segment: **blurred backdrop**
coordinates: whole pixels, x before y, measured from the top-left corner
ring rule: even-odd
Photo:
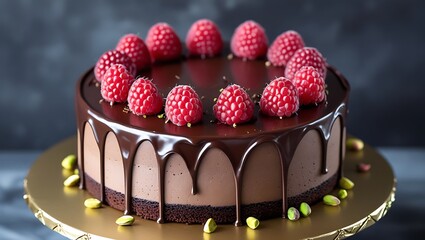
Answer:
[[[76,133],[74,106],[75,83],[82,73],[94,64],[102,53],[114,47],[121,35],[131,32],[137,33],[144,38],[150,26],[158,22],[167,22],[174,27],[180,38],[184,39],[188,29],[193,22],[201,18],[209,18],[217,23],[225,40],[229,41],[234,29],[245,20],[251,19],[260,23],[266,30],[270,42],[283,31],[294,29],[302,35],[307,45],[317,47],[331,64],[337,67],[350,81],[352,88],[349,109],[348,131],[375,146],[425,146],[425,115],[424,106],[425,74],[423,70],[425,63],[425,31],[422,24],[425,20],[425,1],[370,0],[358,1],[279,1],[240,0],[138,1],[131,2],[113,1],[16,0],[12,1],[0,0],[0,150],[25,149],[44,149],[61,140]]]

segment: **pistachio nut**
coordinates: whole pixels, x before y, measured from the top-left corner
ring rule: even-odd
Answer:
[[[95,198],[89,198],[84,201],[84,204],[86,208],[96,209],[101,207],[102,205],[101,201]]]
[[[302,215],[302,216],[306,217],[310,215],[311,213],[311,208],[308,203],[304,202],[303,201],[300,205],[300,208],[299,208]]]
[[[209,218],[204,225],[203,230],[206,233],[211,233],[215,231],[217,227],[217,225],[213,218]]]
[[[290,207],[287,212],[287,216],[289,220],[294,221],[298,220],[300,218],[300,214],[298,210],[296,208],[292,207]]]
[[[71,154],[67,156],[62,160],[61,164],[64,169],[70,170],[74,170],[74,169],[76,165],[77,159],[75,155],[73,154]]]
[[[346,141],[346,146],[348,150],[353,151],[360,151],[364,149],[364,142],[361,140],[357,138],[348,138]]]
[[[347,199],[348,194],[346,190],[344,189],[340,189],[338,192],[338,198],[341,200],[345,199],[346,197]]]
[[[326,195],[323,197],[323,201],[326,205],[333,206],[338,206],[340,204],[340,200],[336,197],[332,195]]]
[[[354,183],[349,179],[346,177],[342,177],[339,182],[339,186],[344,189],[349,190],[353,188],[354,187]]]
[[[360,163],[358,164],[357,165],[357,171],[362,173],[364,172],[368,172],[371,168],[371,164],[365,163]]]
[[[129,215],[124,215],[120,217],[116,220],[116,224],[122,226],[128,226],[133,224],[135,220],[135,218],[133,216]]]
[[[248,217],[246,220],[247,226],[252,229],[256,229],[259,225],[260,224],[259,220],[254,217]]]
[[[70,176],[63,182],[64,186],[68,187],[72,187],[77,185],[79,183],[80,179],[79,175],[75,175],[75,174]]]

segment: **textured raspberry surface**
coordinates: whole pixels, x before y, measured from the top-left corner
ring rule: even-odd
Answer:
[[[169,93],[166,100],[165,109],[166,118],[176,125],[181,126],[198,123],[202,118],[203,111],[202,104],[199,97],[192,87],[186,85],[180,85],[173,88]]]
[[[247,122],[252,118],[254,110],[254,105],[252,100],[245,90],[238,85],[234,84],[225,88],[220,94],[215,105],[213,107],[214,114],[217,119],[221,122],[226,124],[231,125]]]
[[[251,60],[259,58],[265,56],[267,52],[268,40],[264,30],[262,26],[255,22],[250,20],[243,23],[237,27],[231,39],[231,49],[234,54],[238,57]]]
[[[304,42],[301,36],[296,31],[290,30],[279,35],[273,42],[269,48],[267,53],[267,57],[271,64],[275,66],[285,66],[289,60],[294,54],[297,50],[304,47]]]
[[[95,76],[98,81],[101,82],[104,74],[112,65],[117,64],[121,64],[125,66],[127,70],[131,75],[135,76],[137,71],[135,65],[131,59],[131,58],[126,55],[126,54],[121,52],[117,50],[110,50],[101,55],[96,64],[94,70]]]
[[[131,86],[129,92],[127,102],[128,100],[128,105],[130,109],[134,114],[139,115],[151,115],[159,113],[162,109],[163,105],[163,100],[156,87],[152,81],[148,79],[144,78],[138,78]]]
[[[138,36],[135,34],[130,33],[125,35],[121,37],[117,44],[116,49],[117,50],[125,53],[129,57],[132,59],[136,66],[137,70],[141,70],[146,68],[150,66],[151,62],[149,52],[146,45],[142,39]]]
[[[266,87],[263,92],[260,101],[260,106],[261,112],[267,115],[271,116],[284,117],[288,117],[292,115],[298,111],[299,107],[299,100],[298,93],[296,88],[290,80],[283,77],[280,77],[270,82]]]
[[[221,34],[218,28],[215,23],[207,19],[202,19],[195,22],[190,28],[187,34],[186,39],[186,45],[190,55],[205,57],[212,57],[220,54],[223,48],[223,42]]]
[[[115,102],[126,102],[131,83],[134,79],[133,75],[129,73],[124,65],[120,64],[115,64],[110,67],[105,73],[103,78],[101,82],[101,94],[104,99],[112,104]]]
[[[172,27],[166,23],[157,23],[150,28],[147,35],[146,40],[146,44],[150,54],[152,62],[162,61],[166,61],[175,60],[181,57],[182,52],[182,48],[181,43],[179,38]]]
[[[304,47],[296,51],[295,53],[288,62],[286,66],[285,73],[285,77],[292,80],[296,72],[304,66],[311,66],[317,69],[320,74],[325,78],[326,74],[326,65],[327,65],[326,61],[320,52],[315,48],[308,47]]]
[[[292,80],[294,84],[298,91],[301,105],[305,105],[314,104],[322,102],[325,98],[325,83],[324,79],[320,73],[318,72],[316,68],[309,66],[305,66],[295,73],[293,80]]]

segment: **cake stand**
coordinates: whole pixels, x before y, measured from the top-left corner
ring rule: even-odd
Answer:
[[[260,227],[254,230],[245,226],[237,227],[230,225],[219,225],[216,231],[211,234],[204,233],[202,225],[191,225],[172,223],[159,224],[154,221],[144,220],[137,217],[135,223],[131,226],[117,226],[114,221],[124,213],[106,206],[99,209],[86,209],[83,203],[91,195],[77,187],[72,188],[63,186],[64,179],[70,174],[67,170],[63,170],[60,163],[65,156],[72,153],[76,153],[76,137],[72,137],[59,143],[46,151],[35,161],[26,178],[24,184],[25,193],[24,198],[30,209],[41,223],[62,235],[71,239],[147,239],[151,240],[168,239],[202,239],[206,240],[227,239],[340,239],[350,236],[374,224],[385,215],[394,201],[396,180],[393,171],[385,159],[371,147],[366,146],[364,150],[359,152],[347,152],[344,167],[344,175],[355,182],[355,188],[349,192],[347,199],[341,201],[341,205],[334,207],[319,203],[312,206],[312,215],[294,222],[286,219],[274,219],[261,221]],[[356,165],[360,162],[370,163],[372,167],[370,171],[365,173],[356,172]]]

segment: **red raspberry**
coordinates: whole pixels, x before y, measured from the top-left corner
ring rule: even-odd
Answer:
[[[208,57],[212,57],[220,54],[223,48],[223,43],[220,31],[214,22],[206,19],[202,19],[197,21],[192,25],[187,34],[186,39],[186,45],[188,49],[190,55],[200,56],[203,58]]]
[[[296,72],[304,66],[311,66],[316,68],[321,75],[325,78],[326,74],[326,65],[327,65],[326,61],[321,54],[316,48],[305,47],[296,51],[295,53],[287,63],[285,71],[285,77],[292,80]]]
[[[234,84],[226,87],[220,94],[215,105],[213,107],[214,114],[217,119],[221,122],[226,124],[231,125],[247,122],[252,118],[254,110],[254,104],[253,102],[245,90],[238,85]]]
[[[139,115],[153,115],[159,113],[162,109],[163,104],[163,100],[156,87],[151,80],[144,78],[138,78],[131,86],[128,96],[128,105],[130,109],[134,114]]]
[[[303,66],[300,70],[296,72],[294,77],[292,81],[297,89],[299,94],[300,102],[301,105],[305,105],[314,104],[321,102],[325,99],[325,83],[324,79],[320,73],[318,72],[316,68],[309,66]]]
[[[124,65],[120,64],[115,64],[110,67],[105,73],[101,83],[101,94],[104,99],[112,104],[115,102],[126,102],[127,98],[130,87],[131,82],[134,81],[134,77],[129,73]]]
[[[177,59],[181,56],[182,52],[182,48],[181,43],[179,38],[171,26],[166,23],[157,23],[149,29],[146,39],[146,44],[150,53],[151,58],[152,62],[163,61],[168,61]]]
[[[199,97],[192,87],[186,85],[180,85],[173,88],[169,93],[166,100],[165,109],[166,118],[176,125],[180,126],[187,125],[189,126],[198,122],[202,119],[203,109],[202,104]]]
[[[267,85],[262,94],[260,101],[260,108],[263,113],[270,116],[285,117],[289,117],[293,114],[298,111],[299,107],[299,100],[298,93],[296,88],[290,80],[283,77],[280,77],[273,80]]]
[[[234,54],[238,57],[251,60],[259,58],[265,56],[267,51],[268,40],[264,30],[261,25],[255,22],[250,20],[243,23],[237,27],[231,39],[231,49]]]
[[[291,30],[283,33],[276,38],[269,48],[267,53],[267,57],[271,64],[275,66],[285,66],[289,60],[294,54],[297,50],[304,47],[304,42],[301,36],[296,32]]]
[[[94,70],[95,76],[98,81],[101,82],[104,74],[112,65],[117,64],[121,64],[125,66],[130,74],[134,76],[136,75],[136,67],[132,60],[126,54],[121,52],[117,50],[110,50],[101,55],[96,64]]]
[[[141,70],[146,68],[150,66],[151,62],[149,52],[144,42],[141,38],[134,34],[130,33],[125,35],[121,37],[117,44],[116,49],[117,50],[123,52],[129,56],[132,59],[136,66],[137,70]]]

